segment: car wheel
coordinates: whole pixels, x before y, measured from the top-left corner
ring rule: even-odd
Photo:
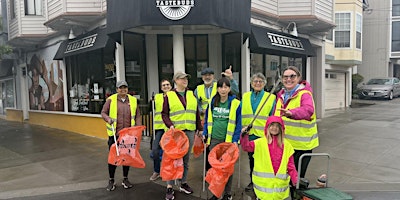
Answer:
[[[392,100],[393,98],[393,91],[390,91],[390,92],[388,96],[388,100]]]

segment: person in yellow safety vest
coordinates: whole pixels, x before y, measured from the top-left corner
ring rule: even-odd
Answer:
[[[102,109],[101,114],[103,119],[106,123],[107,131],[109,139],[108,140],[109,150],[114,141],[114,134],[113,130],[114,128],[117,140],[119,131],[125,128],[143,124],[142,123],[141,116],[137,100],[136,98],[128,94],[128,86],[127,82],[122,80],[116,83],[117,93],[112,95],[108,97]],[[113,191],[115,188],[115,182],[114,177],[117,166],[108,164],[109,176],[109,183],[106,189],[109,191]],[[123,166],[123,178],[122,185],[125,189],[132,188],[133,185],[128,181],[129,166]]]
[[[194,93],[196,97],[198,102],[199,108],[201,114],[201,118],[204,119],[204,115],[207,107],[211,100],[215,95],[217,92],[217,82],[214,78],[214,72],[213,68],[207,67],[209,68],[204,68],[201,72],[202,79],[204,83],[205,84],[198,85],[195,90]],[[220,74],[230,80],[231,90],[233,94],[238,95],[239,91],[238,84],[238,82],[233,78],[232,67],[231,65],[230,67]]]
[[[274,115],[278,116],[282,116],[286,127],[286,138],[293,147],[295,151],[294,156],[295,166],[298,167],[299,157],[305,153],[312,153],[313,149],[319,146],[319,140],[316,119],[315,106],[312,94],[312,89],[310,85],[307,81],[301,81],[302,77],[300,71],[295,66],[290,66],[283,70],[282,80],[284,88],[277,94],[277,101],[276,110]],[[304,157],[302,161],[301,171],[299,172],[301,178],[304,178],[311,157]]]
[[[154,117],[153,122],[154,126],[153,127],[155,131],[155,136],[153,141],[152,148],[153,164],[154,164],[152,177],[151,175],[150,180],[150,181],[154,181],[158,179],[160,176],[160,153],[161,147],[159,143],[160,143],[161,138],[164,133],[168,128],[165,125],[162,119],[161,113],[163,105],[164,99],[168,91],[172,90],[172,85],[170,81],[166,79],[163,79],[160,83],[160,87],[163,93],[156,94],[154,97]]]
[[[203,123],[204,123],[204,116],[208,105],[217,92],[217,83],[214,77],[214,72],[213,68],[207,67],[209,68],[204,68],[201,72],[202,79],[204,83],[205,84],[198,85],[194,92],[195,95],[197,99],[201,118]],[[222,76],[227,78],[230,80],[231,90],[233,94],[238,95],[239,91],[238,82],[233,78],[232,67],[233,66],[229,66],[229,68],[225,70],[225,71],[221,73]],[[206,164],[206,169],[207,171],[211,167],[207,159]],[[207,146],[206,151],[206,158],[208,158],[208,157],[210,150]]]
[[[291,179],[292,186],[295,186],[297,182],[297,171],[294,162],[293,154],[294,152],[293,148],[285,138],[285,126],[281,117],[275,116],[270,116],[267,121],[264,130],[266,137],[262,137],[252,141],[249,140],[249,136],[246,134],[240,139],[242,147],[245,151],[254,152],[254,158],[255,164],[252,176],[253,178],[254,191],[258,199],[263,200],[282,200],[289,197],[289,183]]]
[[[205,121],[203,130],[203,139],[207,138],[207,145],[209,145],[211,151],[216,145],[225,142],[229,142],[237,144],[240,137],[241,127],[241,110],[240,101],[236,99],[236,96],[231,93],[230,86],[230,81],[224,77],[217,81],[217,94],[213,98],[210,105],[207,107],[207,111],[205,117]],[[232,180],[232,176],[230,176],[225,186],[224,196],[223,199],[232,200],[231,190]],[[219,197],[214,196],[209,200],[217,200]]]
[[[266,122],[267,118],[273,114],[275,103],[276,96],[273,94],[268,98],[270,93],[264,91],[266,80],[265,76],[261,73],[255,73],[251,78],[251,83],[252,91],[244,93],[242,99],[242,132],[244,132],[250,124],[257,112],[262,109],[252,125],[249,134],[249,139],[254,140],[261,137],[265,137],[263,129]],[[250,169],[250,180],[252,179],[252,175],[254,164],[253,152],[248,152],[249,161]],[[250,182],[245,189],[247,192],[253,190],[253,182],[251,181]],[[265,106],[261,109],[261,108],[265,101]],[[268,101],[266,103],[267,97]]]
[[[175,81],[176,88],[171,91],[167,92],[167,94],[164,98],[163,108],[161,113],[163,121],[167,127],[173,131],[175,128],[184,131],[187,136],[189,140],[189,149],[192,149],[193,145],[194,137],[195,132],[198,132],[203,130],[201,123],[200,114],[198,108],[197,101],[192,91],[187,89],[188,83],[188,78],[190,78],[190,75],[180,71],[179,71],[174,74],[173,80]],[[189,168],[189,161],[190,151],[183,157],[184,170],[183,175],[181,181],[181,185],[179,189],[187,194],[193,193],[192,188],[188,185],[187,180],[187,176]],[[165,200],[174,199],[174,192],[173,188],[174,180],[167,181],[167,190]]]

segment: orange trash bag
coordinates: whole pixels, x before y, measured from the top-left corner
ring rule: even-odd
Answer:
[[[193,149],[193,153],[195,158],[200,157],[198,156],[202,155],[203,151],[204,151],[204,147],[203,138],[199,136],[196,134],[195,133],[194,140]]]
[[[108,163],[114,165],[121,166],[129,166],[137,168],[145,168],[145,163],[139,152],[140,148],[140,144],[142,136],[142,132],[147,126],[135,126],[133,127],[125,128],[120,131],[119,134],[118,140],[117,140],[119,156],[117,155],[116,148],[114,142],[110,148],[108,159]]]
[[[163,150],[163,158],[162,156],[160,175],[163,181],[173,180],[182,178],[184,169],[183,166],[183,158],[189,150],[189,140],[185,133],[179,129],[175,129],[175,131],[169,130],[164,133],[160,141],[160,145]]]
[[[205,180],[210,184],[208,188],[215,196],[220,198],[224,192],[225,186],[229,178],[234,172],[234,166],[239,156],[239,150],[237,146],[233,143],[224,142],[217,145],[211,150],[209,155],[208,160],[212,168],[208,170]]]

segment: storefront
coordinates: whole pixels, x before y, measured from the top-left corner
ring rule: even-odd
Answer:
[[[14,73],[12,65],[12,60],[1,60],[0,63],[0,115],[6,115],[6,108],[15,108],[16,102],[15,88],[14,81]]]
[[[296,66],[302,72],[302,77],[306,77],[307,62],[307,58],[311,56],[315,56],[314,50],[309,40],[305,38],[297,37],[281,32],[279,32],[269,28],[252,25],[251,29],[250,44],[250,50],[251,54],[250,59],[250,64],[251,74],[259,72],[265,74],[267,79],[267,86],[271,87],[275,80],[276,71],[278,68],[282,70],[289,66]]]
[[[66,72],[67,96],[67,100],[65,108],[68,112],[98,114],[100,114],[102,106],[108,96],[116,92],[115,84],[116,80],[114,60],[115,42],[106,35],[105,28],[99,28],[79,36],[76,38],[64,41],[60,46],[53,60],[64,60]]]
[[[235,75],[240,82],[239,73],[242,67],[242,60],[241,49],[246,35],[250,33],[250,1],[234,0],[223,0],[215,1],[211,0],[169,1],[142,0],[132,1],[125,0],[123,1],[108,1],[107,8],[107,29],[109,36],[116,40],[122,47],[123,51],[117,49],[116,59],[118,58],[116,64],[118,79],[126,79],[132,88],[137,88],[137,93],[142,105],[146,104],[154,93],[160,92],[158,82],[163,79],[171,79],[175,71],[184,71],[193,77],[189,81],[189,88],[194,89],[201,81],[201,69],[211,66],[217,72],[221,72],[231,64]]]

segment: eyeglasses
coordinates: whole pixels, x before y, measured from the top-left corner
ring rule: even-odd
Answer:
[[[264,81],[262,80],[253,80],[252,82],[256,84],[257,83],[264,83]]]
[[[283,80],[286,80],[290,78],[292,80],[298,76],[296,74],[292,74],[290,75],[285,75],[283,76]]]
[[[170,84],[162,84],[162,87],[170,86]]]

